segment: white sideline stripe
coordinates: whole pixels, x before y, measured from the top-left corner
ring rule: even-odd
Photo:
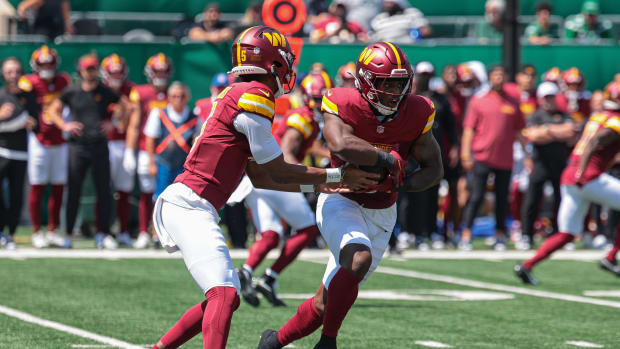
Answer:
[[[427,347],[436,348],[451,348],[452,346],[440,342],[432,341],[415,341],[414,343],[418,345]]]
[[[604,348],[604,346],[599,344],[592,343],[585,341],[566,341],[565,344],[579,347],[592,348]]]
[[[620,309],[620,302],[591,298],[560,293],[536,290],[526,288],[483,282],[442,275],[425,273],[409,270],[386,267],[378,267],[375,271],[380,273],[398,276],[402,276],[426,280],[448,283],[477,288],[516,293],[531,296],[561,300],[580,303],[604,306]]]
[[[66,325],[56,322],[40,318],[24,312],[0,305],[0,313],[16,318],[23,321],[50,328],[77,336],[89,339],[115,347],[126,349],[144,349],[143,347],[125,342],[114,338],[104,336]]]
[[[177,252],[170,254],[162,250],[140,250],[124,249],[114,250],[78,249],[65,250],[57,249],[45,249],[21,248],[14,250],[0,250],[0,259],[54,258],[120,259],[181,259],[181,254]],[[404,252],[399,257],[387,259],[398,261],[413,259],[466,260],[522,260],[531,258],[536,251],[505,251],[501,252],[488,250],[478,251],[457,251],[453,250],[437,251],[423,251],[409,250]],[[601,259],[603,252],[598,250],[579,250],[577,251],[558,251],[552,255],[551,259],[557,260],[596,261]],[[316,259],[321,258],[326,261],[330,254],[329,250],[306,250],[302,251],[299,258],[306,259]],[[248,257],[248,249],[231,249],[230,254],[233,259],[244,259]],[[273,259],[278,258],[280,251],[274,250],[269,253],[267,258]]]
[[[616,297],[620,298],[620,290],[588,290],[584,291],[584,296],[599,297]]]
[[[115,346],[104,344],[72,344],[71,347],[74,348],[112,348]],[[138,346],[141,347],[151,347],[155,344],[142,344]]]

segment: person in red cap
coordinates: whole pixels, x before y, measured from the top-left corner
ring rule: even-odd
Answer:
[[[584,75],[578,68],[573,67],[561,73],[561,83],[564,87],[564,91],[557,96],[557,106],[559,110],[570,115],[577,124],[581,125],[586,122],[588,117],[591,113],[590,101],[592,93],[585,89],[586,83]]]
[[[97,232],[95,239],[96,248],[117,249],[117,242],[110,233],[111,208],[110,164],[106,133],[105,129],[109,129],[108,109],[111,104],[119,102],[120,98],[115,92],[101,83],[98,77],[99,61],[93,53],[81,57],[78,62],[78,66],[81,82],[64,90],[60,96],[50,106],[51,121],[67,135],[69,146],[69,174],[66,216],[66,237],[64,248],[73,247],[71,238],[76,220],[79,206],[82,185],[86,172],[90,168],[94,183],[97,197],[97,211],[101,226],[101,231]],[[71,121],[65,120],[62,114],[64,106],[69,108]],[[118,103],[118,108],[123,108],[124,103]],[[114,115],[123,115],[121,110]]]

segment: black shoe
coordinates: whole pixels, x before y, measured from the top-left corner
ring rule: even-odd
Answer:
[[[270,330],[266,330],[262,333],[257,349],[281,349],[282,347],[278,339],[277,332],[278,331]]]
[[[260,302],[256,293],[256,291],[252,283],[252,277],[250,273],[242,267],[238,269],[238,274],[240,281],[241,290],[242,298],[249,304],[254,307],[258,307]]]
[[[599,261],[599,265],[601,269],[608,271],[617,276],[620,277],[620,265],[619,267],[616,261],[612,262],[611,262],[606,258],[604,258]]]
[[[260,292],[272,305],[277,307],[280,306],[287,306],[284,302],[278,298],[274,285],[276,281],[276,279],[268,275],[264,274],[257,281],[255,287],[256,291]]]
[[[315,345],[314,349],[337,349],[336,338],[329,337],[324,334],[321,334],[321,337],[319,342]]]
[[[514,266],[514,271],[517,277],[521,279],[524,283],[530,284],[535,286],[540,284],[539,283],[531,274],[531,271],[524,266],[523,264],[519,263]]]

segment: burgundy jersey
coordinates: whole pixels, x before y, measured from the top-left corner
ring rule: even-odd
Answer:
[[[159,92],[150,84],[146,84],[142,85],[137,85],[132,88],[129,95],[130,102],[139,103],[141,111],[140,130],[138,145],[140,150],[145,150],[145,139],[144,128],[149,115],[153,108],[158,108],[163,109],[168,105],[166,92]]]
[[[586,146],[594,135],[600,130],[604,128],[609,128],[620,134],[620,113],[602,112],[592,115],[585,126],[583,133],[579,141],[574,148],[570,156],[568,166],[564,169],[561,179],[561,184],[566,185],[576,185],[575,174],[579,167],[579,162]],[[611,166],[617,152],[620,151],[620,142],[616,142],[606,147],[596,149],[587,165],[582,177],[585,182],[591,181],[607,170]]]
[[[195,106],[193,111],[195,115],[197,115],[199,119],[199,123],[202,124],[205,122],[207,117],[210,113],[213,105],[214,96],[211,97],[203,98],[196,101]]]
[[[369,104],[355,88],[333,88],[328,91],[323,98],[322,105],[322,110],[340,117],[344,122],[352,127],[354,135],[368,142],[378,149],[388,152],[396,150],[404,160],[409,157],[410,149],[415,140],[423,134],[431,130],[435,116],[435,110],[431,101],[424,97],[416,95],[408,95],[401,103],[398,116],[389,122],[379,122]],[[397,201],[397,191],[387,192],[362,193],[342,194],[346,197],[357,202],[365,208],[380,209],[389,207]],[[340,167],[344,165],[344,161],[335,156],[331,156],[332,167]]]
[[[303,138],[303,140],[297,154],[295,154],[298,161],[302,162],[305,157],[308,150],[312,145],[318,136],[320,127],[314,119],[314,113],[309,107],[305,106],[300,108],[295,109],[288,112],[278,125],[273,134],[279,144],[286,131],[291,128],[300,132]]]
[[[556,102],[558,110],[571,116],[574,121],[578,123],[585,121],[591,113],[591,104],[590,106],[591,93],[588,91],[584,91],[577,94],[575,98],[570,98],[565,94],[560,93],[556,97]]]
[[[106,136],[109,141],[122,140],[126,140],[126,130],[120,130],[115,126],[108,132]],[[132,81],[126,80],[123,84],[120,89],[120,95],[128,97],[131,91],[135,85]],[[117,103],[113,103],[108,106],[107,113],[107,118],[110,119],[113,113]]]
[[[40,128],[36,136],[40,143],[45,146],[49,146],[58,145],[64,143],[61,130],[52,123],[49,112],[49,107],[52,101],[60,96],[62,90],[70,85],[70,76],[64,72],[55,76],[50,83],[40,78],[38,74],[30,74],[22,76],[18,83],[19,87],[24,91],[28,92],[32,91],[36,94],[37,102],[41,107],[41,111],[38,116]]]
[[[184,165],[184,172],[179,175],[175,181],[185,184],[200,196],[206,199],[217,209],[221,208],[238,185],[249,158],[252,156],[247,138],[235,129],[233,122],[236,116],[243,112],[249,112],[272,120],[274,115],[275,102],[272,91],[264,84],[255,81],[234,83],[222,91],[214,101],[212,111],[207,117],[207,121],[203,124],[201,133],[194,143]]]
[[[519,106],[522,116],[526,117],[534,113],[538,107],[538,105],[536,97],[535,92],[524,91],[520,89],[516,83],[509,82],[504,85],[504,91],[509,95],[515,99],[519,101]]]

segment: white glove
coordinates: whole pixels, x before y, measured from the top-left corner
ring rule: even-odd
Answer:
[[[136,164],[136,158],[135,153],[133,149],[126,148],[124,152],[123,160],[122,165],[126,172],[133,173],[136,169],[137,165]]]

